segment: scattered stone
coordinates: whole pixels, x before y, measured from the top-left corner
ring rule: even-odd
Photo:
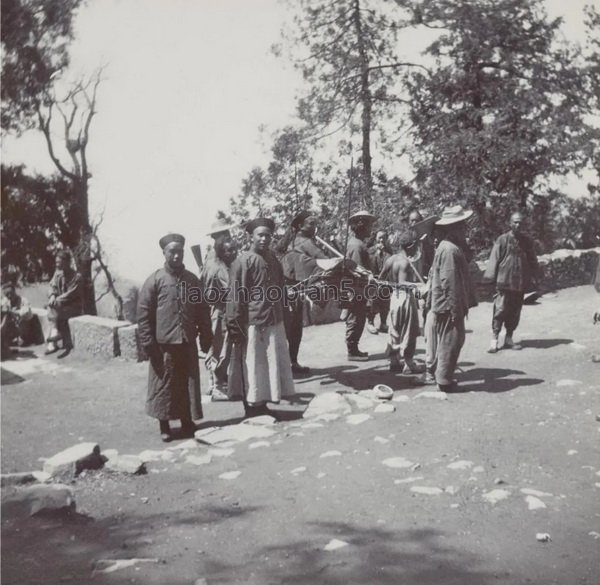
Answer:
[[[121,455],[109,460],[106,464],[107,468],[113,471],[137,475],[146,474],[147,472],[145,463],[141,458],[135,455]]]
[[[20,472],[16,473],[0,474],[0,486],[3,487],[23,485],[37,482],[36,478],[32,472]]]
[[[96,443],[87,442],[75,445],[54,455],[44,462],[44,471],[50,474],[53,478],[62,477],[70,479],[76,476],[85,469],[99,469],[104,465],[104,461],[100,453],[100,446]]]
[[[456,495],[454,494],[458,493],[459,489],[458,487],[450,485],[451,486],[447,486],[444,488],[444,492],[449,494],[451,495]]]
[[[316,416],[314,420],[321,420],[327,422],[331,422],[340,418],[340,415],[335,413],[326,413]]]
[[[268,447],[272,444],[268,441],[262,440],[264,441],[259,441],[251,443],[248,447],[249,449],[253,449],[263,447]]]
[[[308,469],[304,466],[302,466],[300,467],[294,468],[294,469],[290,471],[290,473],[296,475],[304,472]]]
[[[177,459],[178,455],[176,452],[168,450],[164,450],[161,455],[161,461],[164,461],[171,462]],[[197,447],[195,447],[195,450],[197,450]]]
[[[222,457],[228,457],[232,455],[235,451],[233,448],[210,448],[209,450],[208,448],[208,452],[211,456]]]
[[[559,387],[570,387],[582,384],[582,382],[577,380],[567,379],[561,379],[556,382],[556,386]]]
[[[350,414],[352,410],[351,406],[344,396],[336,392],[326,392],[313,398],[304,413],[303,418],[307,419],[316,417],[327,413],[346,414]]]
[[[204,578],[198,578],[194,583],[194,585],[208,585],[208,580]]]
[[[391,404],[384,403],[377,405],[374,410],[375,413],[390,413],[395,411],[395,407]]]
[[[408,402],[410,401],[410,397],[405,395],[398,395],[393,398],[392,397],[392,402]]]
[[[107,461],[111,459],[113,459],[119,455],[118,450],[114,449],[108,449],[103,451],[102,452],[102,456],[104,456],[105,457]]]
[[[550,534],[546,533],[536,533],[536,541],[546,543],[551,541],[551,539]]]
[[[425,478],[422,476],[419,476],[415,477],[410,477],[402,479],[396,479],[394,480],[394,484],[400,484],[413,483],[417,481],[423,480]]]
[[[579,351],[586,350],[587,348],[587,346],[574,342],[570,342],[572,343],[568,344],[570,347],[574,349]]]
[[[69,319],[69,325],[74,346],[77,352],[108,358],[119,356],[120,352],[118,345],[118,328],[126,326],[131,326],[129,322],[89,315],[83,315]]]
[[[411,468],[412,471],[415,471],[421,468],[421,464],[419,463],[415,463]]]
[[[494,485],[499,485],[506,484],[506,481],[500,478],[498,478],[494,479]]]
[[[370,409],[374,407],[378,402],[377,400],[371,399],[359,394],[346,394],[345,397],[348,402],[352,405],[360,410]]]
[[[534,496],[529,495],[524,499],[527,503],[528,507],[529,510],[533,510],[546,508],[546,504],[541,500]]]
[[[529,488],[523,488],[519,491],[524,494],[533,496],[538,497],[544,497],[546,496],[551,497],[553,494]]]
[[[145,504],[149,502],[149,498],[147,497],[142,497],[140,498],[141,502]]]
[[[96,574],[107,574],[142,563],[158,563],[160,559],[154,558],[134,558],[132,559],[105,559],[99,560],[94,563],[92,577]]]
[[[595,539],[600,539],[600,533],[596,531],[591,531],[587,534]]]
[[[472,461],[466,460],[459,460],[449,464],[447,467],[450,469],[455,470],[463,470],[471,468],[474,465]]]
[[[49,473],[42,471],[33,471],[32,474],[36,480],[36,481],[40,483],[44,483],[49,482],[52,478],[52,477]]]
[[[203,455],[197,455],[191,454],[186,456],[185,462],[196,465],[202,465],[210,463],[212,459],[211,455],[207,453]]]
[[[198,442],[194,439],[190,439],[185,441],[169,447],[168,448],[169,451],[197,449],[199,447]]]
[[[269,426],[274,425],[278,422],[273,416],[269,415],[259,415],[261,416],[254,417],[244,420],[241,424],[253,425],[260,426]]]
[[[318,478],[316,479],[321,479],[326,476],[326,473],[322,472],[319,472],[316,477]]]
[[[447,393],[440,391],[423,391],[416,395],[413,399],[423,398],[427,398],[441,400],[447,400],[448,398]]]
[[[374,441],[381,444],[385,444],[389,442],[389,441],[390,440],[380,436],[376,436],[375,438],[374,436]]]
[[[444,493],[442,489],[438,487],[418,486],[412,486],[410,489],[411,492],[420,494],[425,495],[439,495]]]
[[[218,476],[220,479],[231,480],[235,479],[241,475],[241,471],[231,471],[229,472],[225,472],[221,474]]]
[[[335,539],[333,539],[329,541],[329,542],[324,548],[323,550],[328,551],[333,551],[346,547],[349,543],[346,542],[341,540]]]
[[[408,460],[403,457],[394,457],[392,458],[388,458],[382,461],[383,465],[393,468],[407,468],[411,467],[415,464]]]
[[[252,424],[244,420],[242,423],[225,427],[212,427],[196,431],[195,438],[201,442],[213,445],[226,442],[243,442],[250,439],[265,438],[273,436],[276,432],[266,426],[270,423]],[[271,419],[272,417],[267,416],[263,418]]]
[[[353,414],[346,416],[346,422],[349,424],[356,425],[361,424],[367,420],[371,419],[372,417],[368,414],[363,413],[361,414]]]
[[[473,472],[476,473],[483,473],[485,471],[483,466],[477,466],[473,468]]]
[[[571,456],[578,453],[578,451],[573,449],[572,449],[567,452],[568,457],[569,456]]]
[[[74,512],[76,508],[73,490],[67,485],[57,483],[53,484],[39,484],[17,488],[10,488],[3,490],[2,499],[2,517],[21,516],[33,516],[37,514],[60,511],[67,512]]]
[[[482,498],[494,506],[498,502],[503,500],[507,498],[510,494],[510,492],[506,490],[500,489],[495,489],[490,491],[483,494]]]
[[[450,505],[450,508],[455,509],[460,507],[460,504],[456,503],[454,503]]]
[[[331,450],[323,453],[320,455],[320,458],[324,458],[341,456],[343,454],[339,451],[335,450]]]
[[[317,428],[323,428],[324,425],[318,422],[309,422],[302,424],[302,428],[306,429]],[[318,419],[321,420],[323,416],[319,416]]]

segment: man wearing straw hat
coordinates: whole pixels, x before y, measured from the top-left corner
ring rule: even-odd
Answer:
[[[436,225],[440,229],[441,239],[435,254],[431,271],[431,329],[436,339],[435,377],[439,390],[447,392],[456,389],[456,381],[454,375],[460,352],[465,340],[465,319],[473,300],[468,264],[462,249],[466,236],[467,220],[474,212],[464,210],[459,204],[451,207],[446,207]]]
[[[159,420],[161,439],[166,442],[171,440],[170,420],[180,419],[182,436],[192,436],[195,429],[194,421],[203,417],[200,390],[200,381],[196,337],[200,337],[201,350],[207,351],[212,341],[212,335],[209,308],[202,298],[192,299],[192,293],[200,291],[200,281],[193,273],[185,269],[183,262],[185,238],[181,234],[170,233],[158,240],[165,259],[165,265],[151,274],[142,287],[138,302],[138,329],[140,341],[150,359],[146,411],[148,415]]]
[[[233,263],[230,272],[230,293],[226,309],[226,323],[229,334],[237,350],[233,368],[239,368],[244,391],[245,416],[250,417],[269,413],[267,402],[277,403],[283,398],[292,398],[295,392],[287,341],[283,322],[284,300],[284,276],[281,264],[270,248],[275,225],[271,218],[257,218],[247,223],[246,230],[251,236],[251,249],[239,255]]]
[[[367,317],[367,300],[364,288],[356,288],[348,303],[346,322],[346,334],[347,356],[349,361],[368,361],[368,352],[359,351],[358,345],[364,329]],[[376,218],[366,211],[362,210],[349,217],[349,228],[351,233],[347,244],[346,257],[354,261],[359,268],[371,272],[371,260],[365,241],[369,236],[372,226]]]

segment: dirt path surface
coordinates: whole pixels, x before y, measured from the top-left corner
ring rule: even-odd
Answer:
[[[75,354],[63,359],[35,356],[2,363],[2,472],[42,469],[42,459],[83,440],[98,442],[102,448],[133,454],[149,449],[168,453],[159,461],[148,462],[148,475],[130,476],[102,471],[89,473],[74,482],[78,514],[69,518],[4,519],[2,527],[2,583],[16,585],[73,583],[175,585],[231,583],[249,585],[284,584],[453,584],[460,585],[519,584],[597,584],[600,567],[600,367],[590,361],[591,353],[600,353],[600,327],[591,325],[591,315],[600,298],[589,285],[545,296],[537,305],[525,307],[518,335],[525,349],[487,354],[492,305],[484,303],[471,313],[458,376],[462,389],[443,400],[416,396],[427,388],[414,386],[415,377],[390,374],[383,353],[385,337],[364,333],[362,347],[373,354],[369,363],[346,362],[342,323],[306,329],[300,359],[313,368],[313,375],[296,383],[303,403],[279,407],[285,421],[266,428],[273,434],[216,448],[175,441],[167,448],[159,439],[157,424],[143,414],[147,365],[85,359]],[[331,421],[313,422],[300,416],[314,394],[369,389],[383,382],[395,389],[394,412],[378,413],[369,405]],[[238,424],[243,411],[241,403],[207,403],[202,427]],[[103,574],[97,561],[134,558],[147,560]],[[537,542],[536,533],[549,533],[550,542]]]

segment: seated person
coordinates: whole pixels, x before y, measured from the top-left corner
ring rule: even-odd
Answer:
[[[2,349],[3,354],[9,353],[11,345],[25,346],[33,342],[33,324],[32,320],[33,316],[30,305],[27,299],[17,294],[15,283],[11,281],[2,284],[1,311],[1,327]]]
[[[62,340],[63,348],[68,351],[73,348],[68,323],[68,319],[82,314],[82,284],[81,275],[72,268],[70,252],[62,251],[57,254],[56,261],[56,271],[50,283],[50,293],[48,305],[48,319],[52,326],[48,339],[48,347],[45,353],[50,354],[58,351],[57,342]]]

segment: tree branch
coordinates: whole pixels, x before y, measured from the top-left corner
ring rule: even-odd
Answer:
[[[77,176],[65,168],[55,154],[51,136],[50,135],[50,125],[52,113],[52,102],[48,108],[48,116],[46,120],[44,117],[39,106],[37,107],[37,111],[40,127],[45,138],[49,154],[51,159],[61,174],[72,180],[76,180]]]

